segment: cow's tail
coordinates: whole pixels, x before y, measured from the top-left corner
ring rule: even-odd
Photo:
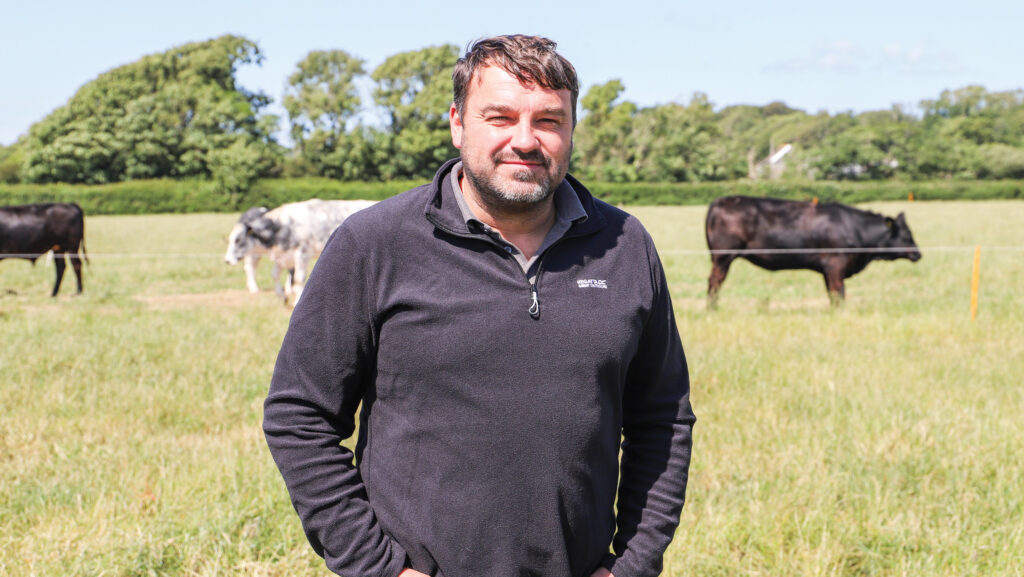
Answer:
[[[712,220],[715,218],[719,202],[719,199],[714,199],[709,205],[705,221],[705,236],[708,247],[712,248],[711,232]]]
[[[82,229],[80,247],[83,261],[84,260],[88,265],[90,262],[87,255],[85,241],[85,225],[84,212],[81,208],[77,203],[71,203],[79,212],[79,216],[81,219],[81,223]]]
[[[88,264],[90,263],[87,255],[85,243],[84,226],[83,227],[83,235],[81,243],[81,253],[84,261]]]

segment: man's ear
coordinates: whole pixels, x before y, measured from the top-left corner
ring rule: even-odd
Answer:
[[[461,145],[463,129],[462,120],[457,111],[454,103],[451,103],[449,114],[450,122],[450,128],[453,144],[455,148],[460,149]]]

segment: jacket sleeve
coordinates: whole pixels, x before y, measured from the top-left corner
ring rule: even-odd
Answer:
[[[374,296],[369,254],[359,246],[358,237],[343,224],[328,242],[292,314],[275,367],[264,409],[263,429],[270,451],[283,477],[310,544],[333,572],[353,577],[396,577],[404,567],[407,555],[401,546],[382,530],[368,502],[367,495],[351,451],[339,444],[354,433],[356,411],[374,372],[375,356],[373,320]]]
[[[655,577],[661,573],[664,554],[674,535],[684,502],[692,444],[691,431],[696,418],[690,405],[688,371],[664,273],[650,237],[645,234],[653,291],[652,308],[643,332],[637,355],[631,362],[623,402],[623,438],[617,506],[617,527],[612,546],[614,553],[606,557],[604,565],[617,577]]]

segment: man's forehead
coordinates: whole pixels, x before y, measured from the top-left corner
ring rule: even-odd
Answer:
[[[487,88],[499,88],[503,84],[518,84],[518,86],[531,91],[547,92],[557,96],[569,95],[569,89],[554,89],[546,87],[537,82],[520,78],[498,65],[488,65],[475,71],[467,88],[467,97],[473,92],[473,88],[482,89],[487,82]]]

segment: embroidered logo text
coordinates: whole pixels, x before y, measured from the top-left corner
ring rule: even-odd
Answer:
[[[607,280],[603,279],[578,279],[577,282],[578,288],[593,288],[608,289]]]

